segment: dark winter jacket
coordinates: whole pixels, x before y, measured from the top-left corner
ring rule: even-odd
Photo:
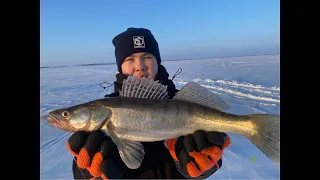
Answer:
[[[164,141],[160,141],[156,142],[142,142],[145,152],[145,157],[140,168],[136,169],[135,170],[131,169],[125,172],[122,177],[124,179],[186,179],[177,169],[175,163],[172,158],[168,149],[163,145]],[[169,79],[169,75],[164,67],[160,65],[159,69],[158,74],[155,78],[155,80],[159,80],[159,82],[165,85],[168,85],[168,93],[171,99],[178,91],[172,80]],[[127,76],[120,73],[116,75],[117,81],[114,82],[114,93],[106,95],[105,97],[115,97],[119,96],[119,90],[121,90],[122,82]],[[76,167],[76,163],[74,161],[73,166],[73,170],[75,177],[83,178],[83,175],[89,177],[88,172],[80,172],[78,167]],[[205,178],[213,174],[217,170],[213,170],[210,174],[203,174],[200,178]],[[221,159],[217,164],[221,165]]]

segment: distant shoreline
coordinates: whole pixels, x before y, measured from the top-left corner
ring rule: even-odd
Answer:
[[[165,60],[163,60],[163,62],[170,61],[177,61],[192,60],[207,59],[222,58],[226,58],[243,57],[248,57],[257,56],[272,55],[276,55],[281,53],[269,53],[271,54],[267,54],[251,55],[234,56],[218,57],[214,57],[202,58],[198,58],[182,59]],[[69,67],[86,66],[104,65],[114,65],[117,63],[90,63],[88,64],[84,64],[72,65],[68,65],[52,66],[44,66],[40,67],[40,69],[51,68],[58,68]]]

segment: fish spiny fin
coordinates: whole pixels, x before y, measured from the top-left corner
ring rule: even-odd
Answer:
[[[123,140],[119,138],[109,126],[108,127],[108,134],[116,145],[118,149],[119,154],[122,160],[128,168],[133,169],[138,169],[141,165],[144,158],[145,153],[143,145],[139,142],[131,141],[127,140]]]
[[[155,99],[167,99],[168,97],[167,86],[163,85],[157,81],[147,78],[137,78],[130,76],[128,78],[123,81],[122,90],[118,94],[122,97],[138,98]]]
[[[189,82],[181,88],[179,92],[177,92],[173,99],[187,101],[193,103],[195,103],[209,107],[223,111],[229,109],[229,105],[220,98],[215,94],[209,90],[195,82]]]
[[[249,116],[256,128],[249,134],[247,136],[248,139],[257,147],[269,158],[274,162],[279,165],[280,165],[280,115],[264,114],[251,114],[253,115],[249,115]]]

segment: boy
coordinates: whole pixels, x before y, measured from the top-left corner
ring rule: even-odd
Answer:
[[[103,134],[101,131],[89,132],[76,132],[68,139],[67,146],[71,154],[75,156],[73,164],[73,173],[75,179],[93,179],[97,178],[110,179],[146,179],[182,179],[189,178],[203,179],[210,176],[218,170],[222,165],[222,159],[223,149],[231,144],[229,138],[225,133],[197,131],[193,134],[165,141],[153,142],[142,142],[145,152],[145,156],[141,166],[137,169],[128,169],[120,158],[117,148],[111,139]],[[114,97],[118,97],[121,89],[123,80],[130,75],[141,78],[144,77],[157,80],[161,83],[168,86],[168,93],[171,99],[178,91],[170,78],[164,66],[161,65],[161,59],[158,44],[150,30],[142,28],[128,28],[125,32],[121,33],[114,38],[112,42],[115,47],[115,53],[117,65],[119,72],[114,83],[114,93],[104,96],[107,98]],[[208,154],[209,150],[216,149],[215,153]]]

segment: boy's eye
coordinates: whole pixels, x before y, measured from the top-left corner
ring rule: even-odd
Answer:
[[[134,59],[129,58],[131,59],[127,59],[124,61],[132,61]]]

